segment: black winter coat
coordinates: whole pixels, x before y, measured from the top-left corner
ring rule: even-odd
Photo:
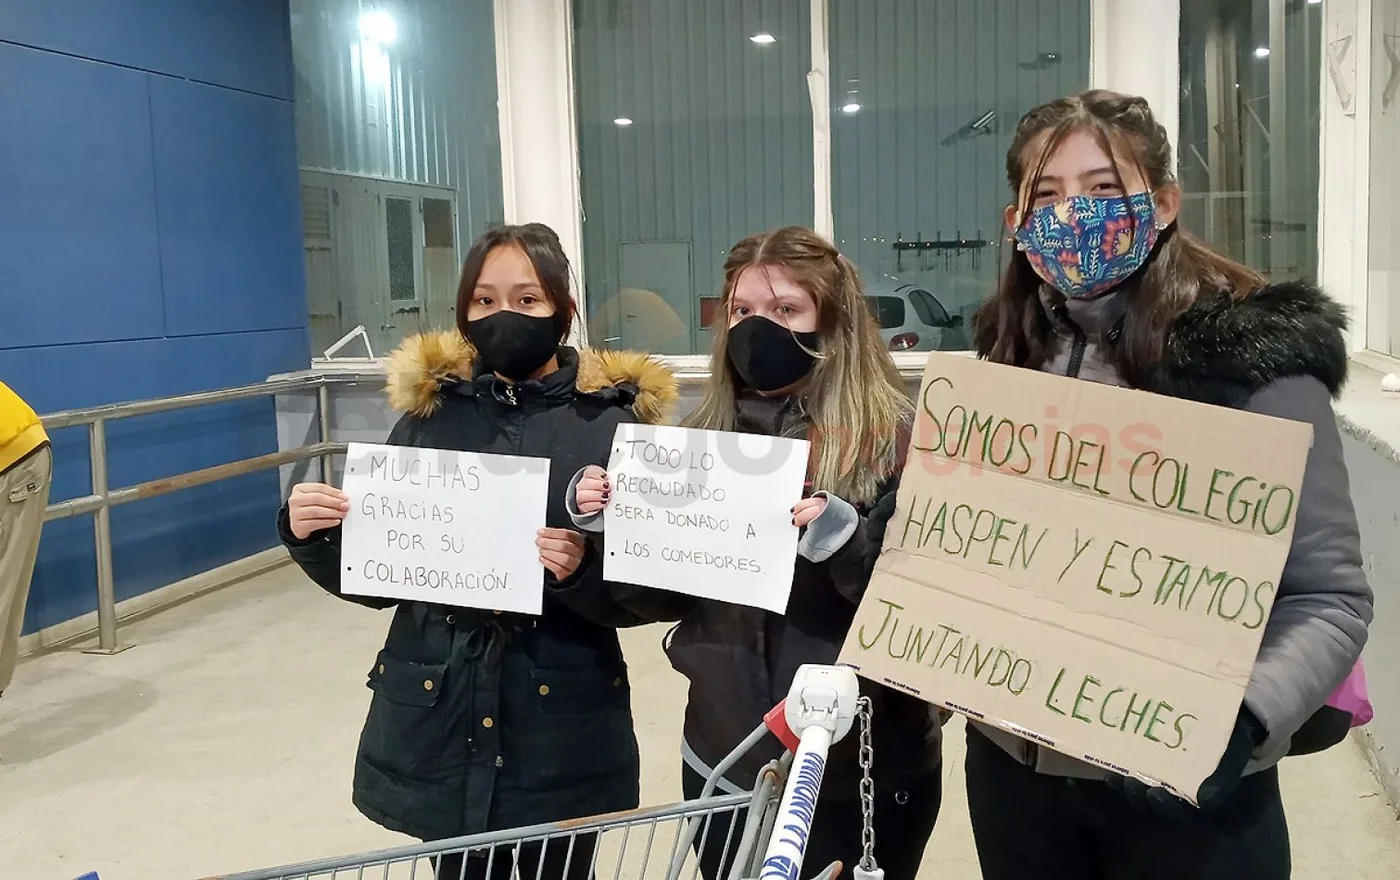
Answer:
[[[601,554],[593,536],[581,567],[563,583],[545,571],[545,607],[540,617],[342,595],[339,590],[340,530],[331,530],[299,542],[290,534],[285,506],[278,526],[293,558],[318,585],[335,595],[371,607],[396,607],[385,645],[369,670],[373,694],[354,769],[353,802],[367,817],[392,830],[428,840],[635,808],[639,798],[639,760],[631,713],[628,679],[615,628],[649,621],[618,606],[601,574]],[[551,459],[547,526],[573,528],[563,503],[569,477],[588,464],[606,465],[615,427],[624,421],[660,421],[677,396],[674,380],[665,369],[641,354],[559,348],[560,369],[541,380],[510,385],[472,366],[474,353],[457,332],[411,338],[389,361],[390,404],[406,412],[387,440],[392,445],[543,457]]]
[[[673,666],[690,680],[684,728],[686,760],[694,769],[713,768],[761,722],[764,714],[786,696],[800,664],[835,664],[880,550],[886,525],[893,512],[897,479],[890,479],[873,505],[855,505],[861,519],[849,541],[831,558],[819,564],[799,556],[796,561],[792,590],[785,614],[710,600],[668,599],[679,622],[667,639],[666,649]],[[873,773],[877,791],[899,791],[931,783],[941,764],[940,725],[936,709],[927,703],[874,682],[861,680],[861,692],[872,699],[874,753],[887,757],[875,761]],[[808,424],[793,402],[742,395],[735,429],[749,433],[806,436]],[[854,731],[831,749],[822,790],[822,800],[854,801],[858,795],[858,738]],[[736,787],[748,790],[762,765],[783,751],[770,737],[738,763],[726,778]],[[661,595],[654,592],[641,600],[659,601]],[[629,605],[642,611],[639,601]]]

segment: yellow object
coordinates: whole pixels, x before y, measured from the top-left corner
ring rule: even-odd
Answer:
[[[5,472],[48,440],[47,435],[35,411],[4,383],[0,383],[0,473]]]

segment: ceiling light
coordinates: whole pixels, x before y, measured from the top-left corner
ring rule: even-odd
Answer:
[[[395,41],[397,34],[397,28],[395,20],[388,12],[381,10],[367,10],[360,15],[358,21],[358,27],[361,37],[368,41],[383,45],[391,44]]]
[[[770,33],[764,32],[753,34],[749,39],[754,43],[760,45],[768,45],[776,42],[776,37]]]
[[[626,117],[618,117],[613,120],[616,125],[620,127],[625,127],[633,125],[633,119]]]
[[[845,104],[840,108],[843,113],[850,114],[854,114],[858,112],[862,109],[862,104],[855,102],[850,102]]]
[[[1308,5],[1321,5],[1322,0],[1307,0]]]
[[[1254,52],[1254,56],[1259,59],[1264,59],[1269,57],[1271,53],[1270,48],[1266,46],[1260,46],[1255,48]]]

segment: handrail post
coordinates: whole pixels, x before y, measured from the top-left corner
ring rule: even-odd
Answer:
[[[97,581],[97,603],[99,646],[84,653],[116,654],[131,646],[117,643],[117,623],[111,538],[105,419],[97,418],[89,426],[90,463],[92,494],[103,500],[94,515],[94,539]]]
[[[332,428],[332,398],[330,384],[323,379],[318,387],[318,414],[319,440],[322,444],[331,442]],[[326,452],[320,459],[321,475],[321,482],[328,485],[332,484],[334,469],[334,455]]]

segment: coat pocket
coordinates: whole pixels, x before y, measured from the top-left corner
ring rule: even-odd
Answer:
[[[381,651],[369,675],[368,685],[374,693],[361,740],[361,759],[385,774],[411,779],[431,780],[440,766],[446,738],[446,719],[439,704],[446,678],[446,665],[419,664],[403,660],[386,651]]]
[[[625,666],[618,666],[616,670],[597,669],[583,670],[537,668],[530,672],[531,683],[536,697],[537,708],[543,714],[553,715],[613,711],[630,707],[630,687]]]
[[[535,791],[571,792],[591,788],[606,780],[606,785],[635,786],[638,769],[638,753],[630,709],[630,691],[624,667],[619,664],[583,669],[536,668],[529,671],[530,688],[520,709],[521,715],[504,740],[507,766],[527,767],[516,779],[520,787]]]

